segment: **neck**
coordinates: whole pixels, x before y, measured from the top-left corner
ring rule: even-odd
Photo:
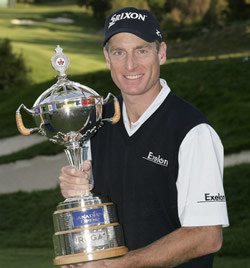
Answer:
[[[129,95],[123,94],[123,98],[126,108],[128,119],[131,125],[132,122],[136,122],[147,109],[153,102],[159,93],[162,87],[161,87],[160,83],[159,83],[155,90],[150,90],[147,92],[143,94],[139,95]]]

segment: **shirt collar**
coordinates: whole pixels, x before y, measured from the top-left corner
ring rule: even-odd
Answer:
[[[129,136],[132,136],[148,118],[158,109],[170,92],[171,91],[167,83],[164,79],[160,79],[160,83],[162,87],[161,91],[159,93],[151,104],[147,109],[136,122],[132,122],[130,127],[125,104],[123,101],[122,111],[123,109],[123,121],[127,132]]]

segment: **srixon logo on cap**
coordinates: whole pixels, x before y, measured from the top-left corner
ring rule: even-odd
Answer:
[[[108,29],[112,26],[118,21],[126,19],[135,19],[145,21],[145,19],[147,16],[148,15],[139,14],[141,13],[131,12],[126,12],[119,14],[115,14],[111,17],[111,21],[109,23]]]

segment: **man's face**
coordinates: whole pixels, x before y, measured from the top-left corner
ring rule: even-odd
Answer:
[[[111,75],[114,82],[121,91],[124,97],[127,95],[141,95],[147,93],[150,91],[158,91],[159,93],[160,87],[159,79],[160,73],[160,65],[164,63],[166,59],[166,43],[161,43],[159,51],[157,53],[156,44],[147,42],[133,34],[127,33],[118,33],[110,38],[108,52],[104,48],[104,53],[107,66],[111,71]]]

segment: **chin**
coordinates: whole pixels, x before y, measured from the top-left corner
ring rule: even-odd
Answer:
[[[130,87],[132,88],[127,87],[123,90],[121,91],[128,95],[140,95],[142,92],[142,90],[138,88],[136,88]]]

